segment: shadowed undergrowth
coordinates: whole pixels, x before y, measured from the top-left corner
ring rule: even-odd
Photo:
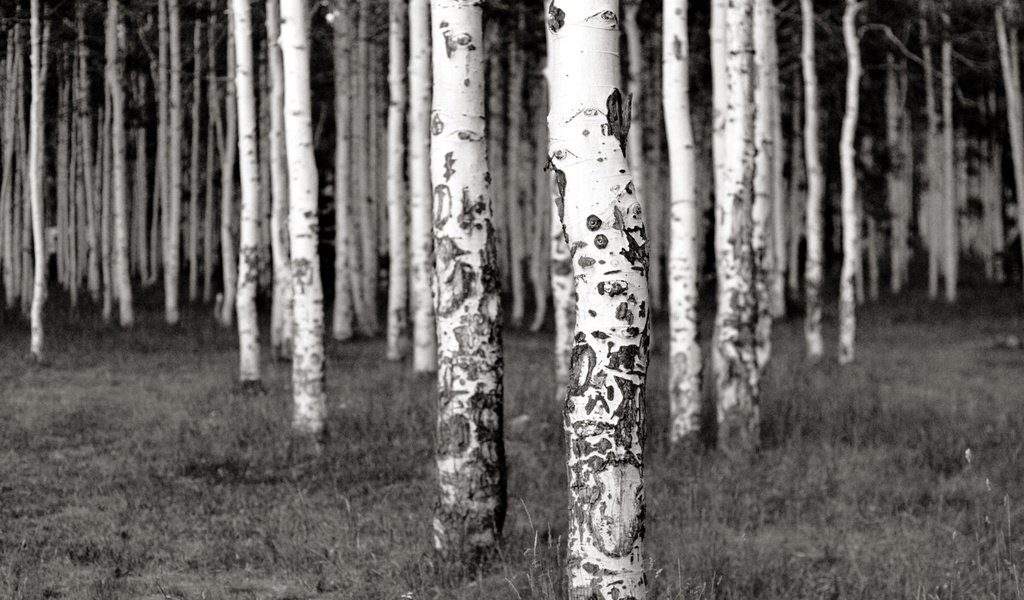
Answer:
[[[565,500],[559,400],[551,386],[550,337],[509,333],[506,340],[507,430],[510,502],[505,541],[497,557],[485,564],[458,570],[436,563],[430,547],[434,381],[408,372],[407,365],[382,362],[383,344],[378,341],[329,346],[330,439],[320,457],[295,447],[289,434],[288,366],[264,361],[267,395],[247,397],[236,388],[235,330],[219,330],[207,313],[186,314],[181,328],[166,330],[157,306],[142,312],[137,329],[124,333],[53,307],[47,366],[34,367],[25,360],[28,333],[8,320],[0,335],[0,598],[437,598],[494,599],[563,598]],[[778,323],[774,358],[765,387],[762,453],[746,462],[669,452],[666,443],[666,323],[658,322],[651,371],[647,533],[653,598],[1018,598],[1024,594],[1020,579],[1024,498],[1024,412],[1024,352],[994,345],[996,336],[1024,332],[1024,311],[1012,290],[971,290],[957,307],[937,306],[914,294],[861,310],[857,364],[841,370],[832,358],[814,367],[804,363],[801,321]]]

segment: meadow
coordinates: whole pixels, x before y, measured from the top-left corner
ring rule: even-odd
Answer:
[[[432,554],[434,380],[412,374],[407,364],[384,362],[382,340],[328,345],[329,438],[320,456],[294,443],[289,433],[289,366],[264,359],[266,395],[249,396],[236,387],[236,331],[220,329],[205,308],[186,313],[179,329],[163,326],[160,298],[141,298],[139,325],[129,332],[102,326],[93,315],[71,317],[56,298],[48,308],[48,363],[38,367],[27,360],[28,328],[7,316],[0,327],[0,599],[140,599],[564,599],[565,480],[559,396],[552,386],[551,334],[506,331],[506,431],[509,473],[509,510],[500,554],[464,570],[443,566]],[[834,362],[835,306],[826,312],[830,357],[819,365],[805,363],[801,318],[777,322],[773,358],[762,398],[763,450],[748,460],[731,459],[714,452],[669,451],[666,433],[667,321],[656,321],[649,390],[647,549],[653,599],[822,598],[902,599],[1021,598],[1024,551],[1024,352],[1005,339],[1024,334],[1024,310],[1018,289],[965,287],[959,305],[933,304],[917,291],[861,307],[856,364],[842,369]]]

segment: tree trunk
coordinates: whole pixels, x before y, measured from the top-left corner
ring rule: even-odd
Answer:
[[[670,441],[674,444],[696,440],[700,428],[702,357],[699,341],[698,304],[699,300],[697,259],[700,212],[696,195],[696,160],[690,106],[689,76],[688,0],[665,0],[663,14],[663,92],[665,123],[671,173],[671,222],[669,254],[670,351]]]
[[[433,255],[432,214],[432,197],[430,177],[431,45],[430,34],[430,8],[428,0],[409,0],[409,40],[410,44],[409,83],[410,102],[409,113],[409,143],[408,166],[410,193],[410,298],[412,306],[413,354],[413,371],[418,372],[431,372],[437,370],[437,346],[432,287]]]
[[[765,32],[766,38],[765,84],[767,88],[769,117],[768,124],[773,140],[772,148],[773,154],[771,163],[772,179],[771,233],[769,247],[771,254],[769,278],[770,315],[774,318],[783,318],[786,314],[787,230],[788,226],[787,213],[790,209],[786,197],[786,185],[784,172],[785,160],[785,142],[782,131],[782,113],[776,21],[777,9],[769,1],[767,7],[770,19]]]
[[[352,272],[361,273],[356,257],[354,235],[352,201],[357,198],[351,161],[353,155],[352,114],[351,56],[353,29],[345,3],[337,1],[333,19],[334,34],[333,41],[336,139],[335,148],[335,228],[334,299],[332,321],[332,335],[335,340],[344,341],[353,337],[354,307],[363,305],[361,295],[355,290],[361,290],[361,277],[352,277]]]
[[[569,479],[568,587],[570,600],[623,598],[646,599],[647,593],[643,552],[645,497],[643,485],[646,381],[650,318],[647,278],[648,252],[644,223],[625,155],[630,110],[628,97],[622,95],[618,50],[619,0],[597,0],[585,3],[550,3],[546,21],[551,33],[548,64],[553,68],[549,119],[551,163],[561,202],[558,206],[573,261],[578,307],[564,419]]]
[[[43,141],[44,128],[45,58],[48,49],[49,23],[44,26],[39,0],[31,0],[30,34],[31,96],[29,127],[29,152],[28,183],[30,196],[33,256],[34,261],[31,309],[31,328],[30,351],[34,362],[42,362],[44,345],[43,310],[47,293],[47,259],[44,220],[44,181],[45,173]]]
[[[934,300],[938,297],[941,266],[940,261],[939,237],[941,212],[939,208],[940,199],[938,159],[936,155],[939,149],[936,145],[942,143],[939,139],[939,125],[934,92],[934,71],[932,59],[932,45],[929,38],[929,31],[926,17],[922,17],[920,22],[924,68],[925,98],[925,108],[928,124],[925,153],[926,157],[926,191],[923,195],[923,207],[921,211],[925,225],[929,264],[928,273],[928,283],[929,297]],[[925,0],[922,0],[922,10],[926,8]]]
[[[181,163],[183,129],[182,125],[181,52],[181,38],[179,8],[179,0],[166,0],[169,46],[169,80],[168,123],[166,129],[168,175],[167,180],[168,197],[165,202],[167,209],[165,216],[164,284],[165,300],[165,318],[168,324],[175,325],[180,319],[179,303],[180,241],[182,172]]]
[[[944,11],[942,17],[946,33],[943,37],[942,50],[943,133],[943,162],[944,190],[942,220],[943,227],[945,275],[944,284],[945,298],[948,303],[954,303],[957,298],[957,291],[959,264],[959,237],[956,174],[955,146],[954,142],[955,130],[953,118],[953,95],[952,46],[948,11]]]
[[[280,361],[292,358],[294,323],[293,318],[288,219],[289,211],[287,162],[285,153],[284,126],[284,106],[283,69],[280,42],[280,0],[268,0],[266,10],[267,45],[270,89],[267,100],[269,104],[270,121],[269,142],[270,178],[272,190],[271,207],[271,245],[273,261],[273,290],[271,332],[271,344],[275,355]],[[335,191],[336,199],[340,190],[336,184]]]
[[[1021,65],[1019,41],[1019,30],[1007,28],[1003,6],[997,6],[995,14],[1001,66],[1007,99],[1007,114],[1010,137],[1015,187],[1015,193],[1019,213],[1018,222],[1024,224],[1024,102],[1020,86],[1021,76]],[[1024,232],[1019,236],[1024,254]],[[1006,7],[1011,1],[1007,0]],[[1024,228],[1018,227],[1023,232]]]
[[[191,113],[190,176],[189,195],[188,234],[188,259],[189,269],[188,292],[189,302],[193,303],[199,300],[200,289],[199,284],[199,224],[200,218],[199,207],[200,165],[200,110],[202,102],[202,27],[200,19],[196,19],[193,30],[193,91]]]
[[[230,18],[227,24],[227,76],[224,83],[224,113],[223,140],[221,156],[221,186],[220,218],[221,260],[223,287],[223,294],[219,322],[224,327],[229,327],[232,323],[235,308],[238,277],[235,244],[234,208],[235,204],[235,167],[238,148],[237,143],[238,134],[237,129],[235,75],[236,66],[235,58],[234,28]]]
[[[531,95],[532,103],[529,112],[533,119],[534,140],[533,157],[534,161],[533,168],[534,179],[532,193],[534,207],[533,232],[531,243],[531,282],[533,287],[535,311],[533,320],[530,327],[531,332],[539,332],[546,322],[551,292],[550,256],[552,217],[551,177],[547,172],[547,151],[549,137],[546,120],[548,91],[546,80],[543,76],[538,79]],[[544,65],[541,73],[546,73],[547,69]],[[559,225],[557,234],[561,235]],[[559,398],[564,394],[560,390]],[[556,214],[554,221],[559,220]]]
[[[353,113],[354,173],[357,182],[355,198],[360,225],[359,234],[361,265],[358,272],[362,277],[360,288],[362,296],[357,313],[359,328],[364,335],[376,336],[379,329],[377,314],[378,250],[375,190],[373,175],[373,118],[375,98],[372,97],[369,73],[371,69],[370,54],[370,0],[360,0],[356,40],[355,83],[355,105]]]
[[[821,330],[824,245],[823,235],[822,206],[824,191],[824,175],[821,163],[819,143],[819,97],[815,58],[815,18],[813,0],[801,0],[802,20],[802,70],[804,81],[805,122],[804,133],[805,158],[808,181],[806,212],[806,239],[805,294],[806,303],[805,332],[808,356],[812,361],[822,357],[824,350]]]
[[[861,232],[858,205],[856,158],[856,133],[859,116],[859,92],[862,70],[859,38],[856,27],[856,19],[864,4],[855,0],[846,0],[843,22],[844,43],[847,53],[848,70],[846,85],[846,105],[841,134],[840,149],[842,191],[841,202],[842,212],[843,258],[840,291],[840,303],[839,364],[849,364],[855,359],[856,309],[856,279],[861,260],[860,241]]]
[[[505,197],[506,228],[510,254],[509,275],[511,279],[512,304],[511,321],[514,327],[520,327],[525,319],[526,301],[526,279],[523,267],[526,259],[526,229],[529,221],[523,218],[521,177],[523,161],[520,139],[525,123],[522,95],[523,93],[525,64],[517,38],[517,34],[514,30],[507,50],[508,58],[507,108],[508,122],[507,135],[502,138],[507,140],[506,148],[505,173],[507,191]]]
[[[409,255],[408,239],[409,221],[408,188],[405,178],[405,116],[408,104],[406,42],[408,23],[408,0],[390,0],[388,71],[389,100],[387,127],[387,198],[389,270],[387,327],[386,338],[387,347],[386,356],[389,360],[401,360],[408,353],[409,337]]]
[[[753,187],[751,246],[754,268],[754,290],[756,302],[755,350],[758,369],[763,373],[771,356],[771,333],[773,322],[773,307],[775,300],[772,296],[775,267],[772,235],[773,227],[773,209],[776,201],[775,168],[777,148],[781,145],[781,140],[775,139],[772,104],[775,91],[772,81],[774,68],[771,47],[774,41],[775,18],[771,0],[755,0],[753,14],[753,35],[755,70],[755,120],[754,143],[756,151]]]
[[[891,218],[890,257],[890,291],[894,294],[901,292],[906,281],[904,268],[908,250],[909,198],[905,195],[908,160],[903,151],[903,128],[907,126],[905,108],[906,90],[905,67],[898,68],[892,53],[888,53],[886,59],[886,87],[885,98],[886,120],[886,143],[890,161],[889,168],[886,175],[887,185],[887,203]]]
[[[0,250],[2,257],[3,281],[6,307],[11,310],[16,303],[17,281],[15,277],[16,249],[14,242],[16,227],[17,203],[15,193],[14,159],[15,137],[15,128],[20,127],[15,120],[21,70],[21,62],[20,25],[16,24],[7,34],[6,53],[4,59],[6,89],[4,94],[5,100],[3,113],[2,160],[3,176],[0,185],[0,233],[3,241]]]
[[[230,0],[235,58],[234,81],[237,101],[239,170],[240,174],[241,206],[236,306],[239,338],[239,379],[243,386],[257,385],[260,380],[260,365],[259,330],[256,304],[260,259],[259,222],[259,177],[256,105],[254,88],[251,14],[249,0]]]
[[[216,251],[214,231],[215,211],[215,182],[214,178],[217,154],[224,154],[223,125],[220,115],[220,103],[216,64],[216,14],[211,10],[207,25],[207,63],[208,67],[207,88],[207,111],[208,115],[207,138],[205,158],[205,194],[203,228],[203,275],[202,296],[204,304],[213,301],[213,277]]]
[[[434,515],[434,548],[450,559],[464,559],[494,550],[500,537],[507,504],[503,414],[501,310],[489,187],[484,108],[485,65],[481,3],[470,0],[432,0],[433,110],[431,124],[431,176],[434,192],[435,277],[437,284],[435,301],[438,347],[438,384],[439,392],[436,458],[441,493]]]
[[[90,296],[95,303],[100,300],[100,266],[99,261],[100,239],[100,230],[97,220],[99,200],[96,196],[92,167],[95,159],[94,149],[92,103],[90,91],[89,49],[85,37],[85,15],[84,4],[80,3],[76,7],[76,15],[77,39],[76,43],[79,67],[79,79],[76,88],[76,100],[80,135],[81,155],[80,154],[86,204],[86,214],[88,249],[87,286]]]
[[[292,378],[294,405],[293,428],[301,434],[318,435],[323,432],[326,413],[326,400],[324,388],[324,322],[323,297],[318,250],[318,179],[313,146],[309,51],[309,23],[306,0],[284,0],[281,4],[281,43],[284,71],[284,123],[289,181],[289,225],[295,328]]]
[[[126,328],[134,325],[134,314],[129,262],[129,241],[127,155],[125,128],[125,102],[122,54],[124,30],[120,20],[119,0],[108,0],[108,11],[106,29],[106,71],[107,87],[111,98],[112,190],[105,190],[106,195],[112,195],[114,224],[113,247],[113,281],[117,294],[120,326]]]

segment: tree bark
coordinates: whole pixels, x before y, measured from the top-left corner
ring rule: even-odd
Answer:
[[[433,521],[435,549],[451,559],[464,559],[494,550],[500,537],[507,504],[505,455],[503,437],[503,376],[500,298],[490,197],[484,110],[485,65],[481,3],[475,0],[432,0],[433,110],[431,120],[431,179],[433,183],[436,297],[435,302],[438,346],[438,384],[439,392],[436,458],[441,493]]]
[[[43,145],[44,127],[43,110],[45,87],[45,58],[49,33],[49,24],[43,25],[44,17],[41,13],[40,0],[32,0],[30,7],[30,75],[31,95],[28,150],[29,156],[28,179],[31,213],[33,257],[34,261],[31,309],[31,329],[30,348],[32,359],[36,362],[42,362],[44,345],[43,310],[47,293],[47,260],[44,221],[44,154]]]
[[[108,0],[108,11],[106,29],[106,71],[107,87],[111,98],[112,182],[113,190],[105,190],[105,194],[112,195],[114,225],[113,248],[113,280],[117,293],[120,326],[126,328],[134,325],[134,316],[129,261],[128,186],[125,123],[125,103],[122,55],[124,31],[120,19],[119,0]]]
[[[408,353],[409,339],[409,221],[408,188],[405,176],[405,119],[408,103],[406,44],[408,24],[408,0],[390,0],[388,71],[389,104],[387,123],[387,198],[389,269],[388,302],[386,341],[386,357],[390,360],[401,360]]]
[[[959,217],[956,180],[957,173],[955,154],[955,128],[953,116],[953,89],[954,85],[952,69],[952,45],[948,10],[944,10],[942,16],[945,30],[942,45],[943,138],[943,166],[944,188],[942,220],[943,226],[945,275],[944,284],[945,298],[948,303],[954,303],[957,298],[957,290],[959,266],[959,230],[958,223]]]
[[[696,195],[696,154],[690,106],[689,76],[688,0],[665,0],[663,12],[663,92],[665,123],[670,162],[671,220],[669,255],[670,351],[670,442],[676,444],[696,440],[700,430],[702,357],[699,339],[698,304],[699,300],[697,255],[700,212]]]
[[[1016,197],[1019,212],[1018,223],[1024,223],[1024,169],[1024,102],[1020,86],[1021,76],[1021,66],[1019,36],[1019,30],[1006,27],[1005,9],[1003,5],[997,6],[995,14],[1001,67],[1007,100],[1007,114],[1010,137]],[[1024,254],[1024,232],[1020,236],[1022,250]],[[1009,6],[1011,2],[1007,0],[1005,4]],[[1019,227],[1023,232],[1024,227]]]
[[[859,92],[862,70],[859,38],[856,27],[856,18],[865,5],[857,0],[846,0],[843,22],[844,43],[847,53],[848,70],[846,85],[846,105],[841,134],[840,149],[842,192],[841,200],[842,212],[843,258],[841,278],[840,303],[839,364],[849,364],[855,359],[856,313],[856,276],[860,269],[861,257],[860,243],[861,231],[858,207],[856,160],[856,133],[859,116]]]
[[[370,72],[370,0],[360,0],[359,5],[355,52],[353,131],[353,152],[354,174],[356,182],[355,204],[359,222],[360,268],[357,272],[361,277],[360,288],[361,298],[357,305],[357,320],[360,331],[367,336],[377,336],[379,329],[377,306],[378,276],[379,271],[375,189],[373,175],[373,143],[374,99],[371,95]]]
[[[772,296],[775,271],[772,231],[776,198],[775,171],[777,149],[782,141],[775,138],[772,104],[775,91],[772,81],[774,67],[771,47],[774,43],[775,19],[771,0],[754,0],[753,29],[755,73],[755,120],[754,143],[756,152],[753,191],[751,246],[754,264],[754,290],[756,303],[755,349],[758,368],[763,375],[771,355],[771,335],[775,300]]]
[[[232,324],[236,303],[236,297],[238,281],[237,262],[238,258],[235,248],[235,225],[234,221],[235,195],[235,168],[238,148],[237,144],[238,131],[235,79],[235,37],[233,24],[229,18],[227,25],[227,76],[224,83],[224,99],[223,140],[221,158],[220,187],[221,191],[220,214],[221,260],[223,291],[218,319],[222,327],[228,327]],[[218,120],[221,115],[218,107]]]
[[[193,72],[192,77],[193,91],[191,113],[191,140],[189,158],[190,164],[188,230],[188,261],[189,269],[188,292],[189,302],[195,303],[200,298],[199,237],[200,220],[199,205],[200,170],[200,111],[202,104],[202,25],[200,20],[196,18],[193,29]]]
[[[168,196],[165,203],[167,210],[165,217],[164,286],[165,298],[165,319],[168,324],[175,325],[180,321],[179,299],[181,198],[182,182],[182,170],[181,165],[183,128],[182,124],[181,51],[181,40],[179,0],[166,0],[169,52],[168,122],[166,131],[168,176],[167,181]]]
[[[224,155],[223,128],[220,110],[220,95],[216,69],[216,21],[215,12],[211,10],[207,23],[207,62],[208,67],[207,86],[207,107],[208,119],[205,161],[205,195],[203,225],[203,273],[202,294],[203,302],[208,304],[214,300],[213,281],[216,247],[216,239],[214,234],[215,222],[215,170],[217,154]],[[212,10],[214,0],[210,0]]]
[[[269,141],[271,193],[271,245],[273,265],[273,281],[271,335],[271,344],[275,355],[280,361],[292,358],[294,326],[288,220],[289,216],[288,177],[284,135],[284,105],[283,68],[280,41],[280,0],[268,0],[266,8],[267,50],[270,87],[268,97],[270,120]],[[340,191],[336,185],[335,198]]]
[[[801,0],[802,22],[802,70],[804,82],[805,123],[804,132],[805,160],[808,179],[808,187],[806,209],[806,236],[805,297],[806,301],[805,332],[808,356],[812,361],[823,357],[824,349],[821,330],[824,244],[823,236],[822,205],[824,193],[824,175],[821,163],[819,143],[819,96],[815,57],[815,14],[812,0]]]
[[[546,18],[550,32],[549,63],[553,69],[549,120],[551,163],[561,202],[558,207],[571,253],[578,305],[564,420],[569,480],[568,584],[570,600],[645,599],[647,595],[643,553],[645,496],[643,488],[646,380],[649,344],[648,251],[645,227],[626,157],[630,110],[628,97],[622,94],[618,50],[619,0],[588,0],[584,2],[551,2]]]

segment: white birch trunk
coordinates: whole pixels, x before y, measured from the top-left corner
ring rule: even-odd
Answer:
[[[489,186],[484,107],[485,64],[481,2],[474,0],[432,0],[433,110],[431,120],[431,177],[434,191],[435,301],[438,346],[438,381],[439,393],[436,458],[441,494],[433,518],[435,549],[449,557],[467,557],[492,551],[500,538],[507,503],[505,457],[503,437],[503,405],[501,312]]]
[[[42,362],[44,345],[43,312],[47,291],[47,256],[45,247],[44,208],[43,190],[44,186],[43,119],[45,80],[44,56],[47,50],[44,38],[40,0],[32,0],[30,22],[30,90],[31,102],[30,107],[28,152],[29,156],[28,181],[31,212],[33,259],[33,281],[31,299],[31,329],[30,348],[32,359],[36,362]]]
[[[546,21],[551,32],[548,56],[552,72],[549,122],[551,162],[561,202],[558,206],[572,258],[578,304],[565,411],[565,427],[569,482],[568,583],[570,600],[626,598],[644,600],[647,596],[643,549],[645,498],[643,484],[646,374],[648,362],[650,311],[647,282],[648,252],[644,223],[626,159],[626,138],[629,128],[629,102],[621,92],[621,72],[618,53],[620,15],[618,0],[586,0],[578,2],[551,2]]]
[[[864,4],[855,0],[846,0],[843,22],[844,43],[847,54],[848,70],[846,84],[846,103],[840,145],[842,192],[841,201],[842,213],[843,257],[840,292],[839,364],[849,364],[855,359],[856,309],[856,279],[861,263],[860,241],[861,231],[858,209],[858,201],[855,140],[859,116],[859,92],[862,67],[856,19]]]
[[[388,71],[389,101],[387,125],[387,210],[389,257],[389,274],[386,340],[387,347],[386,356],[388,360],[401,360],[408,353],[409,339],[409,251],[408,243],[409,221],[408,188],[405,176],[405,118],[408,102],[406,46],[408,23],[408,0],[390,0]]]
[[[268,145],[269,149],[271,192],[271,245],[273,265],[273,278],[271,343],[275,356],[282,360],[290,359],[292,355],[294,324],[293,319],[291,275],[288,224],[288,178],[284,134],[284,107],[283,68],[280,43],[280,0],[268,0],[266,10],[267,47],[270,90],[267,99],[269,104],[270,124]]]
[[[806,303],[805,330],[808,357],[813,361],[823,357],[824,348],[821,329],[824,244],[823,236],[822,207],[824,192],[824,175],[821,163],[819,143],[819,97],[815,55],[815,18],[813,0],[801,0],[802,24],[802,70],[804,81],[805,122],[804,133],[805,159],[808,182],[806,209],[806,239],[805,294]]]
[[[755,72],[755,104],[756,108],[754,142],[756,154],[753,193],[751,245],[754,264],[754,288],[756,303],[755,349],[758,368],[763,374],[771,355],[771,333],[773,322],[772,280],[775,269],[771,235],[773,224],[773,208],[776,201],[775,169],[777,147],[782,143],[774,137],[775,132],[772,123],[773,113],[772,106],[774,90],[771,82],[773,67],[771,54],[774,37],[769,35],[775,28],[775,20],[771,0],[754,0],[753,29]]]
[[[113,282],[117,292],[120,327],[130,327],[134,324],[129,258],[129,247],[127,153],[125,134],[125,101],[123,71],[121,52],[123,45],[123,26],[120,22],[119,0],[108,0],[108,11],[106,29],[106,80],[111,99],[112,176],[112,190],[104,190],[108,195],[112,192],[114,225],[113,246]]]
[[[323,432],[326,413],[326,400],[324,388],[324,320],[323,297],[318,250],[318,213],[317,209],[318,181],[313,145],[309,53],[309,23],[306,0],[283,0],[281,4],[281,42],[284,71],[284,123],[289,180],[289,224],[295,328],[292,380],[294,405],[293,428],[300,433],[318,435]]]
[[[700,214],[696,193],[696,155],[690,109],[689,70],[688,0],[665,0],[663,14],[663,92],[665,123],[670,162],[671,218],[669,253],[670,367],[670,441],[674,444],[697,438],[700,424],[702,358],[699,340],[698,315],[698,237]]]
[[[256,304],[260,260],[259,237],[259,178],[257,148],[256,106],[254,88],[251,14],[249,0],[231,0],[231,10],[235,56],[234,80],[237,100],[238,140],[241,204],[236,306],[239,340],[239,378],[243,385],[257,384],[260,380],[260,364],[259,331]]]

